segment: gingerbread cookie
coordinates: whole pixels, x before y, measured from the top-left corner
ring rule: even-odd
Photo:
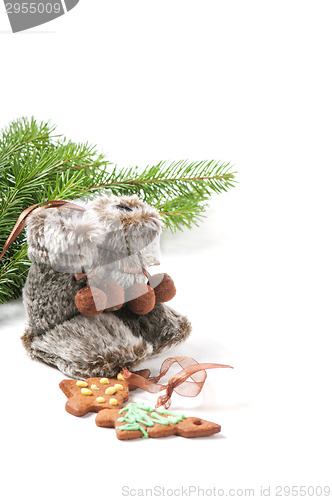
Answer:
[[[122,408],[124,402],[128,400],[129,390],[128,384],[120,374],[117,379],[99,378],[90,378],[86,380],[63,380],[59,385],[61,389],[68,398],[66,405],[66,410],[73,415],[78,416],[82,416],[90,412],[97,412],[101,410],[113,408],[118,409]]]
[[[164,437],[176,434],[183,437],[199,437],[208,436],[220,432],[220,425],[194,417],[186,417],[181,414],[177,415],[162,408],[155,409],[144,403],[137,403],[131,402],[121,409],[112,408],[104,409],[99,412],[96,417],[96,424],[100,427],[115,427],[117,437],[121,440],[125,440],[138,438],[159,437]]]

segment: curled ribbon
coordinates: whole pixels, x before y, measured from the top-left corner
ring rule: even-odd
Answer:
[[[171,396],[174,390],[179,395],[190,397],[196,397],[201,391],[205,382],[207,375],[205,370],[213,368],[233,368],[232,366],[213,363],[199,363],[193,358],[185,356],[167,358],[161,365],[159,376],[153,377],[145,378],[137,373],[130,372],[127,368],[123,368],[121,373],[125,380],[133,387],[140,388],[151,393],[157,393],[165,389],[166,393],[158,398],[155,408],[162,406],[168,409],[171,403]],[[165,375],[174,363],[178,363],[183,369],[170,377],[167,384],[158,384],[159,380]]]

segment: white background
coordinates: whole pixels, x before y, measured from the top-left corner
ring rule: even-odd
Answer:
[[[237,188],[212,200],[207,220],[196,229],[162,237],[163,268],[174,277],[179,292],[171,304],[191,319],[194,332],[185,344],[144,365],[156,370],[163,358],[173,354],[191,355],[200,361],[230,363],[235,370],[210,370],[205,388],[197,399],[173,397],[173,409],[218,422],[222,428],[221,434],[211,438],[192,440],[173,437],[162,440],[117,441],[113,430],[96,428],[93,415],[79,419],[64,412],[65,397],[57,387],[64,376],[56,370],[28,359],[20,340],[26,320],[21,302],[0,307],[1,427],[1,490],[3,498],[121,498],[121,487],[141,488],[191,486],[226,488],[254,488],[258,498],[261,486],[270,487],[273,499],[276,485],[328,485],[331,480],[331,283],[331,3],[323,1],[144,1],[82,0],[70,13],[48,24],[25,33],[11,35],[8,19],[0,6],[0,127],[22,115],[51,120],[69,139],[93,142],[120,166],[152,164],[163,159],[218,159],[232,162],[239,172]],[[137,391],[135,399],[150,399]]]

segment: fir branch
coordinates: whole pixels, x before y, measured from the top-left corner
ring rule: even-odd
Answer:
[[[188,197],[184,196],[180,196],[171,200],[157,203],[156,206],[158,209],[164,222],[166,228],[173,232],[177,230],[182,230],[184,226],[190,229],[193,225],[198,226],[200,221],[204,218],[208,199],[207,195],[203,197],[194,192]]]
[[[14,252],[10,259],[6,258],[0,268],[0,304],[7,302],[8,300],[17,298],[21,295],[21,291],[24,285],[28,271],[30,266],[30,262],[27,258],[27,245],[23,244],[19,249]]]
[[[109,176],[107,182],[101,183],[89,188],[91,190],[98,190],[102,188],[111,188],[113,192],[120,193],[127,192],[139,194],[145,201],[150,202],[156,201],[166,194],[176,196],[188,196],[193,190],[201,195],[206,194],[210,195],[214,192],[219,193],[226,190],[234,185],[235,181],[235,173],[230,171],[230,167],[229,163],[225,164],[217,161],[195,162],[189,163],[186,159],[175,163],[162,162],[152,167],[148,167],[142,171],[137,168],[120,170],[115,167]]]

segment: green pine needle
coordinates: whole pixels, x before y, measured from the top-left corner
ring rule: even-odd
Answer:
[[[112,193],[118,195],[127,195],[136,194],[145,201],[157,207],[165,223],[165,228],[173,231],[198,225],[204,214],[209,197],[214,193],[226,191],[235,184],[235,172],[232,172],[230,164],[212,160],[208,161],[192,162],[185,160],[174,162],[163,162],[141,169],[137,167],[120,168],[110,163],[89,144],[76,144],[59,135],[55,135],[55,127],[47,122],[38,122],[34,119],[21,118],[13,122],[2,131],[0,139],[0,253],[20,213],[29,206],[47,200],[68,200],[100,192]],[[23,231],[0,261],[0,304],[20,296],[29,268],[25,233]]]

